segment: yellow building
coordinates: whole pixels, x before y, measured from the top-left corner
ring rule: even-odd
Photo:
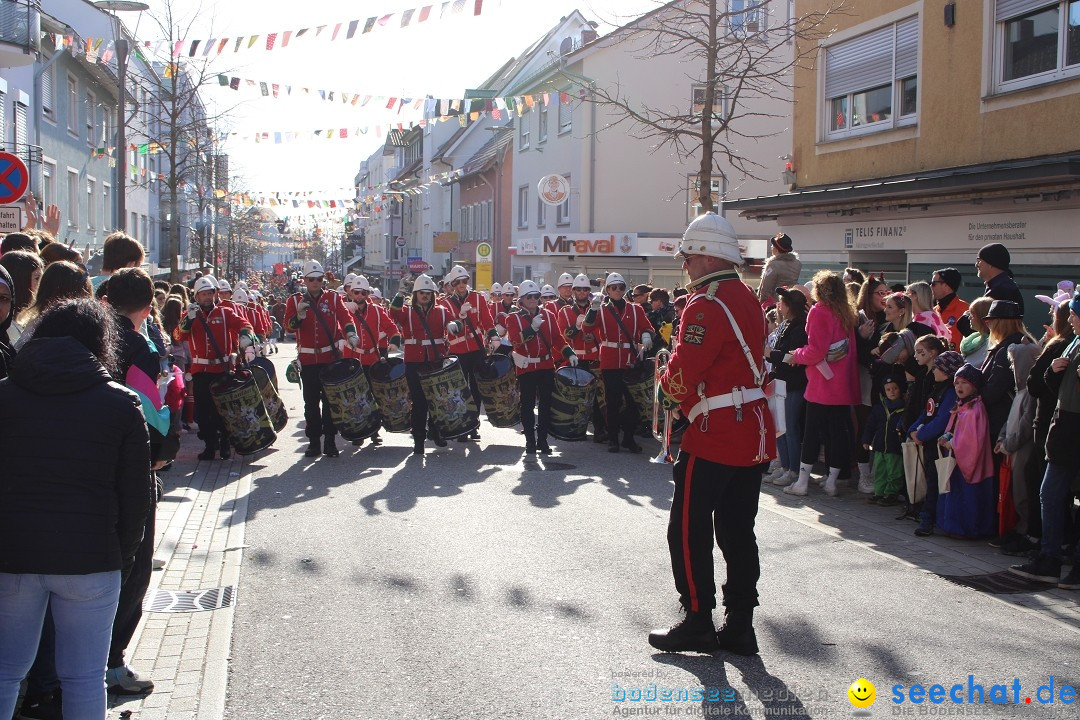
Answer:
[[[809,53],[814,62],[800,70],[795,81],[792,154],[795,183],[789,193],[730,202],[726,208],[752,219],[777,222],[792,237],[804,263],[804,280],[816,269],[852,266],[875,272],[885,271],[889,283],[928,279],[934,269],[954,265],[965,275],[961,295],[969,299],[984,292],[972,266],[980,246],[998,241],[1010,248],[1015,277],[1026,297],[1049,291],[1061,279],[1080,280],[1080,3],[1076,0],[986,0],[982,2],[859,0],[834,18],[835,31]],[[826,11],[836,0],[795,0],[796,15]],[[1037,329],[1045,320],[1046,306],[1027,301],[1027,323]]]

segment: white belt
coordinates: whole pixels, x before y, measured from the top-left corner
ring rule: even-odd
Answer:
[[[751,388],[734,391],[726,394],[708,397],[701,400],[692,408],[689,418],[692,423],[700,415],[712,410],[735,406],[739,407],[750,402],[767,398],[764,390],[760,388]]]
[[[433,342],[435,344],[442,344],[446,341],[441,338],[431,341],[426,339],[422,340],[416,339],[406,339],[403,344],[408,345],[413,345],[429,343]]]
[[[331,352],[333,350],[333,346],[327,346],[322,348],[300,348],[298,353],[305,354],[318,354],[327,352]]]
[[[526,357],[519,354],[519,356],[526,365],[538,364],[546,361],[550,359],[550,356],[546,356],[541,358]]]
[[[635,349],[633,345],[629,343],[619,343],[607,341],[604,341],[599,344],[603,347],[616,348],[632,349],[631,350]]]
[[[225,361],[221,359],[216,359],[192,358],[192,364],[199,365],[212,365],[221,364]]]

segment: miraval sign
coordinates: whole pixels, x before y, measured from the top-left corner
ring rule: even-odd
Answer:
[[[638,242],[637,233],[587,233],[570,235],[545,235],[539,240],[525,239],[518,242],[518,254],[527,255],[564,255],[587,256],[637,256]]]

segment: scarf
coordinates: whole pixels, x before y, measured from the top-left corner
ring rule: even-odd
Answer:
[[[988,339],[988,335],[975,332],[961,340],[960,350],[962,355],[966,357],[976,352],[981,349]]]
[[[954,453],[958,469],[967,484],[978,484],[993,476],[994,472],[986,409],[980,397],[977,396],[967,402],[957,405],[949,424],[952,424]]]

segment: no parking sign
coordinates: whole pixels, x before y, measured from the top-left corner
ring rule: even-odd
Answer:
[[[0,152],[0,205],[7,205],[21,199],[28,188],[29,175],[25,163],[17,156],[7,152]]]

